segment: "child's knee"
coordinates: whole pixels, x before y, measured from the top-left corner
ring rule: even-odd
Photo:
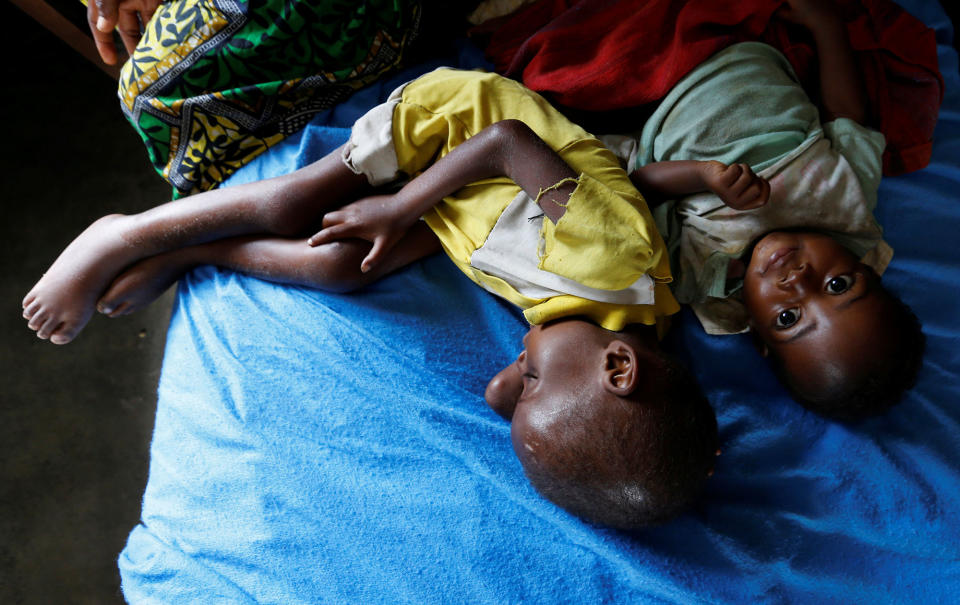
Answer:
[[[305,275],[314,286],[327,291],[341,293],[350,292],[367,285],[374,280],[375,276],[369,273],[363,273],[360,269],[361,262],[370,249],[370,244],[359,240],[335,241],[312,248],[304,267]]]

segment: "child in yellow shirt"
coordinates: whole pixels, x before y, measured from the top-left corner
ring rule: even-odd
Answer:
[[[633,528],[669,519],[695,500],[712,468],[716,447],[716,418],[686,368],[658,349],[657,326],[678,307],[669,290],[670,272],[664,248],[645,203],[611,153],[599,141],[559,115],[542,98],[514,82],[492,74],[441,69],[411,82],[355,123],[349,142],[340,150],[296,172],[273,179],[205,193],[166,204],[135,216],[108,215],[88,228],[65,251],[24,300],[24,315],[38,335],[61,345],[74,338],[96,308],[110,316],[128,313],[151,301],[186,270],[198,264],[216,264],[267,279],[340,291],[357,288],[441,248],[475,283],[523,308],[531,327],[517,360],[490,381],[485,398],[498,413],[511,420],[512,445],[528,476],[541,493],[567,510],[601,524]],[[412,178],[393,194],[373,189],[405,175]]]

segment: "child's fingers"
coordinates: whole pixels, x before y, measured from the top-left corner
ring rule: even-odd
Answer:
[[[739,164],[737,165],[740,169],[740,173],[737,179],[730,187],[730,192],[734,195],[738,196],[743,195],[746,191],[756,180],[756,176],[746,164]]]
[[[740,198],[741,202],[740,209],[745,210],[756,209],[766,204],[769,198],[769,185],[766,180],[758,178],[744,191]]]
[[[370,251],[361,263],[361,272],[366,273],[373,269],[380,261],[380,257],[384,250],[386,243],[386,238],[381,237],[375,240]]]
[[[341,223],[326,226],[320,231],[312,236],[307,241],[308,245],[313,247],[333,241],[344,238],[349,236],[353,228],[350,224]]]
[[[343,210],[337,210],[326,213],[323,217],[321,224],[323,228],[331,227],[331,226],[343,223],[346,217]]]
[[[758,207],[764,205],[769,200],[770,190],[770,186],[768,181],[760,177],[754,177],[754,181],[747,193],[754,203],[754,207]]]
[[[765,204],[769,201],[770,197],[771,190],[769,182],[765,179],[761,178],[760,180],[761,186],[761,194],[762,204]]]
[[[741,164],[732,164],[725,167],[721,173],[721,183],[724,187],[729,188],[733,186],[741,176],[743,171]]]

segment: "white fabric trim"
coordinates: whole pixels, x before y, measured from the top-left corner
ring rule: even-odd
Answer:
[[[372,108],[353,124],[350,137],[341,153],[341,159],[348,168],[356,174],[363,174],[372,186],[380,186],[391,182],[399,176],[399,171],[392,129],[394,109],[401,100],[403,91],[409,82],[395,89],[385,102]]]
[[[472,254],[470,263],[473,268],[505,281],[523,296],[534,299],[542,299],[564,295],[573,295],[590,301],[626,305],[654,304],[654,280],[648,275],[641,276],[630,287],[620,290],[604,290],[587,287],[571,279],[543,270],[539,268],[539,252],[542,248],[541,229],[544,218],[543,211],[525,192],[520,192],[503,212],[482,246]]]

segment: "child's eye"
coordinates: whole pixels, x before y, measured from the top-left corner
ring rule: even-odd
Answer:
[[[843,275],[832,278],[828,281],[826,287],[828,293],[837,295],[838,294],[842,294],[848,291],[852,286],[854,282],[854,277],[850,275]]]
[[[775,326],[780,329],[792,327],[799,319],[799,308],[792,308],[781,311],[777,316],[775,322]]]

